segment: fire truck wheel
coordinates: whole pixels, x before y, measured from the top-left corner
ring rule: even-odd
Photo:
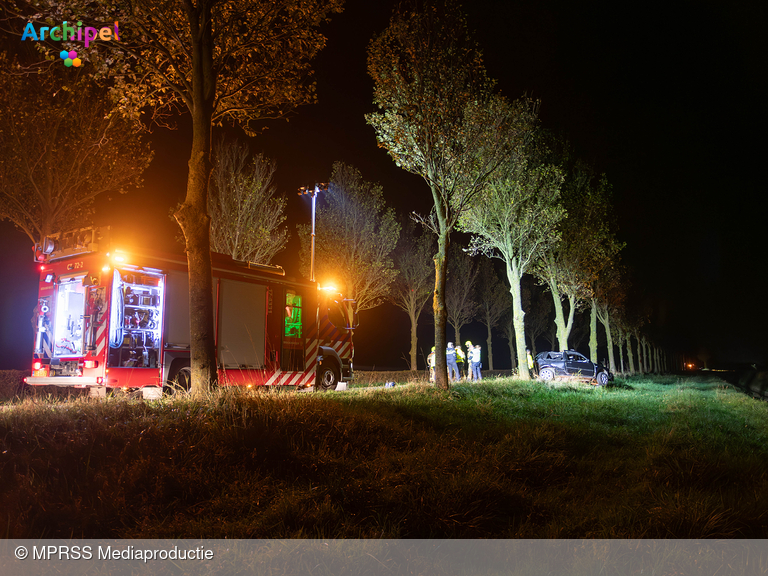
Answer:
[[[315,390],[318,391],[323,392],[331,390],[335,390],[340,379],[340,374],[338,369],[332,364],[327,364],[329,365],[319,367],[318,369]]]
[[[191,385],[191,367],[183,367],[178,372],[174,378],[168,382],[164,388],[164,392],[170,395],[189,392]]]

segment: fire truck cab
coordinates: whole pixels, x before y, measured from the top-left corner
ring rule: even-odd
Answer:
[[[190,378],[189,288],[186,256],[145,250],[125,252],[110,247],[108,228],[77,230],[52,236],[35,248],[35,258],[41,270],[36,316],[32,375],[24,380],[30,385],[51,385],[89,388],[92,396],[102,396],[108,388],[140,388],[146,398],[158,397],[164,388],[189,388]],[[320,390],[343,389],[352,378],[354,349],[352,339],[357,320],[355,303],[333,290],[320,289],[314,282],[286,278],[281,267],[236,261],[225,255],[212,253],[214,324],[219,386],[292,386]]]

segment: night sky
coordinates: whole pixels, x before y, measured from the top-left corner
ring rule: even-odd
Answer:
[[[767,308],[764,302],[766,272],[764,163],[768,122],[768,8],[755,2],[649,2],[640,4],[558,1],[517,2],[484,0],[467,3],[465,10],[485,55],[487,70],[510,99],[526,94],[541,99],[541,119],[545,127],[568,135],[579,156],[606,174],[612,184],[619,239],[626,243],[622,261],[631,268],[634,297],[653,306],[648,332],[667,348],[695,356],[707,351],[713,365],[768,363]],[[309,222],[309,207],[295,192],[301,186],[328,179],[333,161],[342,160],[359,168],[366,180],[382,182],[387,200],[399,212],[428,212],[431,200],[423,180],[398,169],[380,148],[362,115],[372,111],[372,82],[366,72],[366,47],[371,37],[385,28],[395,2],[348,0],[345,11],[324,28],[329,44],[316,62],[319,104],[301,108],[287,121],[272,121],[250,147],[278,160],[278,189],[289,197],[289,226]],[[116,240],[180,250],[168,212],[184,196],[190,133],[188,117],[181,117],[176,132],[157,128],[151,138],[156,154],[141,190],[99,201],[98,223],[112,225]],[[28,238],[2,222],[0,306],[0,368],[28,368],[32,344],[31,317],[36,298],[36,276]],[[357,340],[356,364],[403,369],[409,344],[406,315],[387,305],[362,314]],[[298,275],[296,232],[286,250],[274,259],[292,275]],[[420,333],[424,349],[432,346],[432,326],[424,316]],[[461,332],[475,341],[484,340],[484,328],[476,323]],[[504,341],[495,344],[499,365],[509,361]]]

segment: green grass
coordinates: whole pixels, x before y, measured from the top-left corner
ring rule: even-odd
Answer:
[[[459,384],[444,392],[425,384],[353,389],[345,393],[309,394],[222,391],[205,400],[178,399],[149,402],[117,397],[105,401],[57,399],[37,396],[0,405],[0,523],[4,537],[244,538],[766,538],[768,526],[768,403],[754,400],[717,379],[660,377],[621,380],[606,388],[570,383],[547,386],[540,383],[488,378],[480,384]]]

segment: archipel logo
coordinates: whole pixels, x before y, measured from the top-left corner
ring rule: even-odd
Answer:
[[[82,22],[78,21],[76,27],[64,21],[61,26],[48,27],[42,26],[37,30],[32,22],[28,22],[23,33],[21,40],[31,39],[35,41],[45,41],[47,36],[49,40],[58,41],[84,42],[86,48],[95,40],[109,41],[113,40],[120,41],[119,32],[119,24],[116,20],[113,27],[105,26],[98,29],[90,26],[82,27]],[[82,65],[81,59],[77,57],[77,51],[62,50],[59,55],[64,61],[64,65],[78,67]]]

